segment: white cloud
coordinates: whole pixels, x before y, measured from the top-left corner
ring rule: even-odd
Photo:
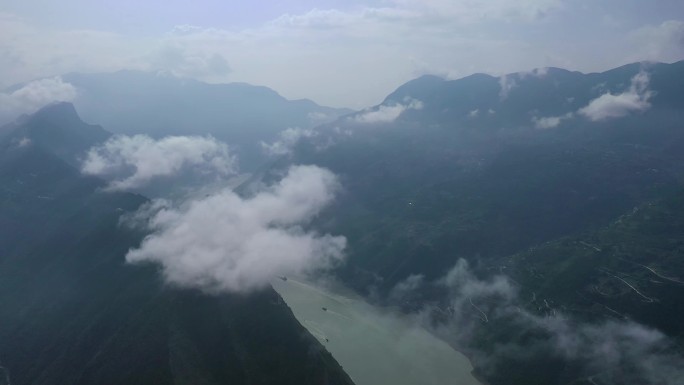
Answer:
[[[544,67],[540,68],[536,68],[532,70],[530,74],[533,76],[540,78],[544,78],[548,73],[549,71],[549,67]]]
[[[653,96],[653,92],[648,90],[649,80],[649,75],[643,72],[641,72],[632,78],[630,88],[626,91],[620,94],[616,94],[606,93],[591,101],[587,106],[580,109],[578,113],[593,121],[598,121],[626,116],[634,112],[643,112],[650,108],[649,99]]]
[[[550,334],[554,350],[557,354],[583,364],[585,372],[592,373],[595,380],[602,383],[653,384],[673,385],[679,384],[684,373],[682,356],[667,352],[672,345],[668,337],[659,331],[631,321],[607,321],[600,323],[579,323],[562,315],[543,317],[532,316],[527,314],[532,322]]]
[[[316,136],[317,132],[311,129],[293,128],[289,128],[279,133],[279,139],[270,144],[261,141],[261,146],[267,154],[277,156],[290,154],[301,138],[310,138]]]
[[[521,71],[511,75],[517,76],[519,80],[522,80],[528,77],[544,78],[548,73],[550,68],[546,67],[541,67],[543,68],[535,68],[529,71]]]
[[[29,146],[32,142],[30,138],[24,137],[23,137],[17,141],[16,142],[17,147],[21,148]]]
[[[535,125],[536,128],[543,129],[553,128],[558,126],[561,123],[562,119],[561,117],[544,117],[540,118],[534,117],[533,118],[532,120]]]
[[[499,77],[499,82],[500,88],[499,97],[501,101],[507,99],[510,93],[518,85],[515,78],[515,74],[502,75],[504,76]]]
[[[146,64],[144,57],[155,48],[151,38],[137,37],[133,39],[119,34],[104,31],[75,29],[65,30],[52,29],[12,15],[0,12],[0,29],[2,36],[0,40],[0,84],[8,86],[14,83],[76,71],[87,72],[145,68]]]
[[[393,287],[388,295],[389,299],[395,301],[400,302],[404,301],[412,296],[416,292],[424,285],[425,277],[420,274],[413,274],[398,283]]]
[[[535,294],[531,300],[522,300],[513,281],[503,275],[496,275],[482,280],[474,274],[465,260],[461,259],[438,283],[447,288],[450,294],[448,304],[445,309],[439,308],[436,314],[449,317],[450,322],[434,331],[462,346],[470,346],[472,354],[479,356],[480,371],[497,370],[497,363],[506,358],[534,360],[551,354],[572,361],[578,377],[590,376],[598,383],[651,384],[675,385],[680,383],[684,372],[684,358],[671,350],[672,341],[661,332],[629,320],[588,322],[577,319],[561,312],[561,306],[550,299],[541,298]],[[516,339],[517,332],[510,333],[511,339],[499,339],[494,349],[483,352],[471,342],[480,334],[480,328],[494,327],[493,323],[498,326],[517,327],[519,331],[538,333],[539,337],[527,339],[523,342]],[[428,316],[428,326],[435,323]],[[529,308],[536,308],[537,312],[530,312]]]
[[[123,190],[141,187],[151,180],[160,177],[173,175],[185,168],[193,168],[205,173],[212,173],[222,177],[228,176],[235,173],[236,161],[226,145],[211,137],[185,136],[173,136],[155,140],[143,134],[133,136],[114,136],[102,145],[91,148],[82,164],[81,171],[86,174],[97,175],[114,178],[107,188],[111,190]]]
[[[218,80],[223,79],[232,71],[228,63],[224,56],[218,53],[193,52],[182,46],[176,45],[168,45],[163,48],[155,55],[151,58],[151,65],[154,69],[168,72],[176,76],[183,77],[197,78],[206,80],[210,80],[214,79]]]
[[[64,82],[60,77],[54,77],[30,82],[15,91],[7,93],[0,93],[0,123],[6,122],[14,119],[22,114],[34,112],[46,105],[53,102],[66,101],[72,101],[77,96],[77,91],[75,87],[69,83]]]
[[[499,96],[502,101],[508,98],[510,92],[518,86],[518,82],[523,80],[528,77],[544,78],[548,74],[549,68],[547,67],[543,67],[541,68],[535,68],[529,71],[524,71],[508,74],[503,75],[499,77],[499,83],[500,89]]]
[[[392,3],[399,5],[401,9],[423,15],[429,15],[432,19],[463,23],[475,23],[487,21],[503,21],[510,22],[523,21],[527,22],[540,19],[549,13],[562,8],[562,2],[558,0],[523,0],[519,1],[497,0],[482,1],[444,0],[393,0]]]
[[[333,120],[336,116],[322,112],[311,112],[307,114],[307,117],[312,124],[315,125],[321,124],[329,121]]]
[[[350,118],[352,120],[359,123],[366,123],[370,124],[375,123],[387,123],[392,122],[398,118],[404,111],[411,110],[421,110],[424,105],[420,100],[410,99],[405,101],[405,104],[382,105],[373,108],[367,109]]]
[[[684,21],[678,20],[667,20],[656,26],[649,25],[638,29],[632,33],[630,37],[634,45],[634,51],[638,53],[634,56],[634,60],[640,61],[645,60],[669,62],[676,61],[684,59]]]
[[[488,280],[478,280],[471,271],[467,261],[460,258],[457,262],[440,281],[441,284],[447,287],[453,292],[459,294],[452,298],[454,307],[461,307],[467,300],[469,303],[476,299],[480,299],[490,297],[499,297],[508,302],[516,298],[517,291],[505,276],[499,275],[495,276]],[[490,304],[494,307],[494,304]]]
[[[159,210],[149,219],[148,226],[153,232],[145,238],[139,248],[128,251],[126,261],[133,263],[150,262],[161,264],[166,281],[177,286],[198,288],[208,292],[245,292],[265,286],[276,276],[311,272],[332,267],[342,259],[346,241],[345,237],[315,234],[300,227],[307,223],[332,201],[339,186],[336,177],[330,171],[314,166],[292,166],[280,182],[249,198],[243,198],[228,190],[186,204],[179,208],[167,208]]]
[[[554,128],[558,126],[564,120],[571,119],[574,115],[574,113],[569,113],[560,116],[544,117],[532,117],[532,121],[537,129],[545,129]]]
[[[618,94],[613,94],[608,91],[597,98],[592,100],[588,105],[578,110],[577,113],[593,121],[599,121],[626,116],[634,112],[642,112],[650,108],[649,99],[653,96],[653,92],[648,90],[649,80],[649,75],[643,71],[631,78],[631,83],[629,89],[622,93]],[[547,117],[533,117],[532,121],[537,129],[545,129],[554,128],[561,124],[564,120],[570,119],[576,115],[573,111],[563,115]],[[599,85],[600,90],[605,85]]]

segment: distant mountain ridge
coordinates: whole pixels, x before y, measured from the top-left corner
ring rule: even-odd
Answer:
[[[209,84],[194,80],[137,71],[121,71],[113,73],[90,74],[72,73],[61,76],[63,80],[77,88],[77,96],[73,103],[85,120],[98,122],[114,133],[131,135],[142,133],[156,137],[171,135],[203,135],[210,134],[232,146],[239,153],[241,167],[248,170],[258,166],[266,159],[260,141],[273,142],[281,131],[291,127],[310,128],[351,112],[350,110],[320,106],[309,100],[288,100],[270,88],[243,83]]]
[[[211,84],[161,73],[127,70],[109,73],[69,73],[61,76],[62,81],[74,87],[76,91],[76,97],[72,102],[78,112],[86,121],[97,122],[116,134],[145,134],[155,137],[174,135],[205,135],[210,134],[227,143],[240,155],[242,169],[249,170],[258,167],[266,158],[260,143],[275,141],[279,133],[288,128],[308,129],[352,112],[351,110],[321,106],[308,99],[288,100],[270,88],[241,83]],[[9,88],[9,93],[24,86],[20,84]]]
[[[448,80],[432,75],[426,75],[405,83],[385,98],[381,105],[403,104],[408,99],[417,99],[425,105],[423,109],[406,111],[401,117],[407,120],[449,124],[457,123],[474,127],[485,127],[492,125],[515,127],[529,125],[533,118],[557,116],[575,112],[606,92],[619,93],[628,89],[632,78],[641,72],[649,76],[648,88],[656,91],[650,101],[655,105],[663,108],[678,109],[684,108],[684,101],[678,93],[684,83],[680,76],[684,71],[684,60],[673,64],[657,63],[634,63],[599,73],[584,73],[551,67],[509,74],[499,77],[483,74],[474,74],[457,80]]]

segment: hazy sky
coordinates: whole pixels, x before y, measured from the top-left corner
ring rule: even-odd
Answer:
[[[390,92],[406,81],[426,73],[456,78],[475,72],[486,72],[494,75],[548,66],[555,66],[584,71],[598,71],[634,61],[649,60],[670,62],[684,59],[684,0],[385,0],[369,1],[347,0],[246,1],[196,0],[101,1],[89,0],[3,0],[0,4],[0,87],[45,76],[51,76],[73,71],[109,71],[121,69],[167,70],[179,75],[214,82],[242,81],[271,87],[288,98],[309,98],[321,104],[359,108],[378,103]]]

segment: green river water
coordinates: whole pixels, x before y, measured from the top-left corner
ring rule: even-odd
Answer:
[[[380,385],[384,384],[401,385],[482,385],[471,375],[472,365],[465,356],[417,325],[397,316],[386,313],[354,296],[333,293],[302,281],[290,278],[285,281],[278,279],[272,282],[273,287],[283,298],[301,324],[320,341],[344,368],[357,385]]]

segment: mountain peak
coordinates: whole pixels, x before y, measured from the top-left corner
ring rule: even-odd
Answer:
[[[83,122],[80,118],[73,104],[69,102],[54,102],[45,106],[27,118],[28,121],[41,121],[48,120],[54,124],[66,125],[79,124],[83,124]]]
[[[90,125],[81,120],[73,104],[66,102],[56,102],[47,105],[35,113],[16,121],[12,132],[6,140],[20,140],[24,138],[28,139],[34,144],[53,154],[72,165],[78,165],[78,158],[92,146],[103,142],[112,135],[98,125]]]
[[[415,79],[409,81],[398,88],[386,98],[383,104],[390,102],[401,102],[407,97],[417,98],[419,99],[423,96],[446,82],[444,78],[434,75],[423,75]]]

